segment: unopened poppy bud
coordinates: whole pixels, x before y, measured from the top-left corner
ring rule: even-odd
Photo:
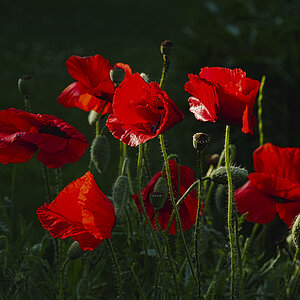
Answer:
[[[126,176],[119,176],[113,186],[113,190],[112,195],[115,208],[116,212],[117,215],[121,214],[128,198],[130,194],[129,191],[129,186],[128,177]]]
[[[78,242],[76,241],[74,241],[70,246],[67,253],[67,257],[71,260],[74,260],[81,257],[84,253],[85,251],[81,249],[81,248]]]
[[[21,95],[27,97],[31,95],[32,95],[34,86],[34,81],[33,77],[32,77],[28,75],[24,75],[18,79],[18,89]]]
[[[292,227],[292,234],[293,242],[296,248],[299,249],[300,247],[300,216],[299,214],[296,218],[294,223]]]
[[[97,135],[94,139],[91,146],[91,152],[90,150],[91,160],[92,162],[95,166],[99,173],[103,173],[106,168],[109,161],[110,155],[110,149],[108,141],[106,136],[103,136]]]
[[[246,169],[234,166],[230,166],[231,174],[233,183],[236,188],[242,186],[248,179],[248,172]],[[225,185],[228,183],[226,167],[225,166],[221,166],[213,171],[210,176],[213,182],[217,184],[221,184]]]
[[[90,125],[93,125],[95,123],[99,115],[99,113],[95,112],[97,111],[92,110],[89,112],[88,121]]]
[[[164,205],[168,197],[168,185],[166,180],[164,177],[160,177],[156,183],[153,191],[150,195],[150,201],[155,210],[157,210],[161,209]]]
[[[114,68],[110,70],[110,77],[113,82],[116,86],[119,86],[122,81],[124,80],[125,76],[125,74],[124,69],[116,66]]]
[[[213,155],[209,155],[207,158],[207,161],[209,164],[214,166],[215,167],[216,167],[219,161],[220,155],[218,154],[211,154]]]
[[[197,133],[193,135],[193,147],[198,151],[202,152],[206,149],[207,145],[210,140],[210,136],[204,133]]]
[[[173,42],[169,40],[166,40],[162,42],[160,46],[160,51],[162,55],[164,55],[169,56],[172,50],[173,46]]]
[[[150,81],[149,76],[148,75],[144,73],[140,73],[140,75],[144,80],[145,82],[149,83]]]

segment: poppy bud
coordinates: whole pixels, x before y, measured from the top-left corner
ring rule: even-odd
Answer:
[[[33,91],[34,85],[34,81],[33,77],[32,77],[28,75],[24,75],[18,79],[18,89],[21,95],[22,95],[26,97],[31,96]]]
[[[219,161],[220,155],[218,154],[212,154],[207,157],[207,161],[209,164],[214,166],[215,167],[216,167]]]
[[[248,172],[246,169],[234,166],[230,166],[231,174],[233,183],[236,188],[242,186],[248,179]],[[228,183],[226,167],[225,166],[221,166],[213,171],[210,176],[213,182],[217,184],[221,184],[225,185]]]
[[[169,56],[172,50],[173,46],[173,42],[169,40],[166,40],[162,42],[160,46],[160,51],[162,55],[164,55]]]
[[[197,133],[193,135],[193,147],[198,151],[203,152],[205,150],[210,139],[210,136],[204,133]]]
[[[300,216],[299,214],[296,218],[294,223],[292,227],[292,234],[293,242],[296,248],[299,249],[300,247]]]
[[[90,125],[91,125],[95,123],[99,115],[99,113],[95,112],[97,111],[92,110],[89,112],[88,121]]]
[[[150,80],[148,75],[144,73],[140,73],[140,75],[144,80],[147,84],[148,82],[149,84]]]
[[[112,195],[115,208],[116,212],[116,214],[121,214],[128,198],[130,194],[129,193],[129,184],[127,176],[119,176],[113,186],[113,190]]]
[[[164,205],[168,197],[168,185],[166,180],[164,177],[160,177],[156,183],[153,191],[150,195],[150,201],[155,210],[160,210]]]
[[[108,141],[106,136],[103,136],[97,135],[94,139],[92,143],[90,152],[91,160],[94,164],[99,173],[103,173],[106,168],[109,160],[110,154],[110,149]]]
[[[119,86],[122,81],[124,80],[125,76],[125,74],[124,69],[116,66],[114,68],[110,70],[110,77],[113,82],[116,86]]]
[[[84,253],[85,251],[81,249],[81,248],[78,242],[76,241],[74,241],[70,246],[67,253],[67,257],[71,260],[74,260],[81,257]]]

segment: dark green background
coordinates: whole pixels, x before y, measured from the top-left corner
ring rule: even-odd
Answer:
[[[201,1],[94,1],[90,0],[78,1],[0,1],[0,67],[1,109],[12,107],[23,109],[23,101],[16,88],[18,77],[24,74],[29,74],[35,77],[35,90],[31,104],[34,112],[56,115],[73,125],[85,135],[90,143],[95,131],[87,124],[87,113],[78,109],[66,109],[55,101],[61,91],[74,80],[68,75],[65,60],[72,55],[86,56],[100,53],[112,63],[120,62],[128,63],[135,72],[144,72],[150,76],[151,81],[159,81],[161,71],[162,61],[159,51],[160,42],[170,38],[175,44],[171,58],[171,64],[166,84],[166,90],[186,116],[185,120],[166,133],[169,153],[178,153],[183,163],[194,168],[195,156],[191,142],[192,135],[198,131],[209,133],[212,137],[208,152],[218,152],[222,150],[224,134],[224,124],[204,124],[196,120],[188,110],[188,95],[183,89],[189,73],[198,73],[201,67],[210,66],[239,67],[246,71],[249,77],[260,80],[263,73],[267,75],[263,103],[263,112],[265,140],[280,146],[299,146],[299,104],[300,26],[299,1],[235,1],[231,0]],[[31,161],[17,166],[15,196],[16,210],[27,218],[37,222],[34,212],[45,200],[41,168],[39,163],[34,157]],[[258,146],[257,127],[254,135],[245,135],[237,128],[232,128],[231,141],[238,146],[238,163],[252,170],[251,152]],[[107,195],[111,193],[111,186],[117,175],[119,143],[107,132],[112,150],[112,158],[107,172],[96,179],[99,185]],[[83,175],[88,170],[89,154],[87,150],[85,154],[77,163],[64,166],[64,184]],[[11,187],[12,165],[0,165],[0,197],[11,196]],[[157,141],[152,141],[150,145],[154,173],[161,167],[161,155]],[[131,170],[135,171],[136,148],[129,151],[132,158]]]

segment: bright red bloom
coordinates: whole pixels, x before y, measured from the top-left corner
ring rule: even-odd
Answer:
[[[184,200],[181,204],[179,209],[179,213],[181,220],[183,230],[187,230],[192,227],[196,220],[196,218],[198,203],[197,196],[195,190],[192,190]],[[156,173],[145,188],[142,191],[142,195],[146,211],[149,218],[153,227],[157,230],[154,217],[155,215],[154,209],[150,201],[150,195],[153,191],[156,183],[163,173],[161,172]],[[186,191],[196,180],[194,177],[193,171],[189,168],[185,166],[180,166],[180,196],[182,196]],[[171,214],[172,214],[173,208],[169,194],[168,198],[164,205],[158,212],[158,220],[161,227],[166,231]],[[172,158],[169,162],[171,177],[174,195],[175,199],[179,199],[178,191],[178,187],[177,164]],[[142,212],[138,196],[138,194],[134,194],[133,198],[141,214]],[[176,233],[176,222],[174,217],[169,233],[172,234]],[[163,177],[167,178],[166,173]]]
[[[88,146],[86,139],[81,133],[68,123],[52,115],[34,114],[13,108],[0,111],[0,162],[4,164],[11,163],[19,163],[28,161],[38,149],[39,151],[36,157],[39,160],[49,168],[58,168],[67,163],[76,162],[83,154]]]
[[[69,85],[61,94],[57,100],[58,102],[67,108],[76,107],[86,111],[93,110],[100,113],[103,108],[102,114],[111,113],[112,111],[111,105],[115,88],[115,86],[110,77],[110,72],[112,67],[109,63],[109,61],[100,55],[86,57],[72,56],[67,60],[66,65],[67,65],[69,74],[77,81]],[[122,68],[125,72],[125,79],[132,74],[131,68],[127,65],[122,63],[117,63],[113,68]]]
[[[268,143],[258,148],[253,154],[254,166],[256,173],[249,174],[249,181],[235,192],[235,199],[237,210],[243,214],[248,212],[246,219],[257,223],[268,223],[272,221],[277,213],[282,220],[286,223],[288,227],[291,227],[295,218],[300,212],[300,148],[281,148]]]
[[[256,123],[256,119],[252,112],[256,96],[260,86],[260,82],[246,77],[246,73],[240,69],[233,69],[214,67],[206,67],[200,70],[199,75],[195,75],[189,74],[189,80],[185,85],[185,90],[194,96],[189,98],[190,110],[195,116],[197,120],[214,122],[219,121],[231,125],[235,125],[241,127],[244,133],[253,133],[253,127]]]
[[[156,82],[146,83],[137,72],[129,78],[121,83],[115,92],[113,104],[113,112],[109,117],[107,121],[107,127],[115,137],[130,146],[136,146],[149,140],[164,132],[179,122],[183,120],[184,116],[183,114],[165,92],[161,90],[159,86]]]
[[[44,205],[37,209],[37,215],[44,229],[48,230],[52,237],[63,239],[69,237],[78,242],[83,250],[93,250],[97,248],[103,239],[107,239],[111,237],[111,231],[115,223],[115,209],[110,201],[99,188],[96,183],[92,174],[88,171],[85,175],[78,179],[73,181],[60,192],[56,199],[49,204],[45,203]]]

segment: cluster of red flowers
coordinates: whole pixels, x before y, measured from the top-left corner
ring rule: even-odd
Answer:
[[[131,67],[119,62],[112,67],[107,60],[100,55],[86,57],[71,56],[66,63],[69,73],[76,81],[72,83],[62,92],[57,101],[66,107],[75,107],[85,110],[109,115],[106,124],[113,136],[129,146],[137,146],[161,134],[183,120],[185,116],[156,82],[147,83],[138,73],[132,74]],[[247,220],[261,223],[271,222],[277,212],[287,225],[291,225],[296,214],[300,213],[300,178],[299,167],[300,149],[292,148],[281,148],[268,144],[255,151],[254,158],[255,173],[249,175],[249,181],[237,191],[235,196],[237,209],[242,213],[248,212]],[[76,161],[81,157],[88,145],[83,135],[70,125],[54,116],[30,113],[12,108],[0,112],[0,163],[16,163],[28,161],[37,150],[37,158],[48,167],[57,168],[67,163]],[[115,212],[112,204],[97,186],[91,173],[87,172],[84,176],[70,183],[57,197],[52,203],[43,205],[36,211],[44,228],[48,230],[53,237],[63,238],[70,237],[79,242],[82,250],[95,249],[104,238],[109,238],[115,222]],[[198,76],[189,74],[189,80],[185,85],[185,90],[192,95],[188,100],[191,111],[199,121],[219,122],[239,126],[244,133],[252,133],[256,120],[252,113],[256,96],[260,85],[258,81],[246,77],[246,73],[240,69],[214,68],[202,68]],[[169,160],[173,189],[177,200],[195,180],[192,170],[185,166],[179,166],[180,186],[178,186],[177,166],[175,160]],[[198,201],[194,190],[181,203],[179,211],[183,230],[189,229],[195,223]],[[142,195],[146,210],[153,227],[156,228],[154,217],[155,211],[150,201],[150,196],[158,179],[163,175],[158,171],[143,190]],[[162,228],[166,231],[173,208],[168,195],[167,200],[158,213],[158,219]],[[120,85],[113,81],[112,71],[122,69],[126,75]],[[176,233],[176,224],[173,219],[169,234]],[[141,211],[137,194],[132,196]]]

